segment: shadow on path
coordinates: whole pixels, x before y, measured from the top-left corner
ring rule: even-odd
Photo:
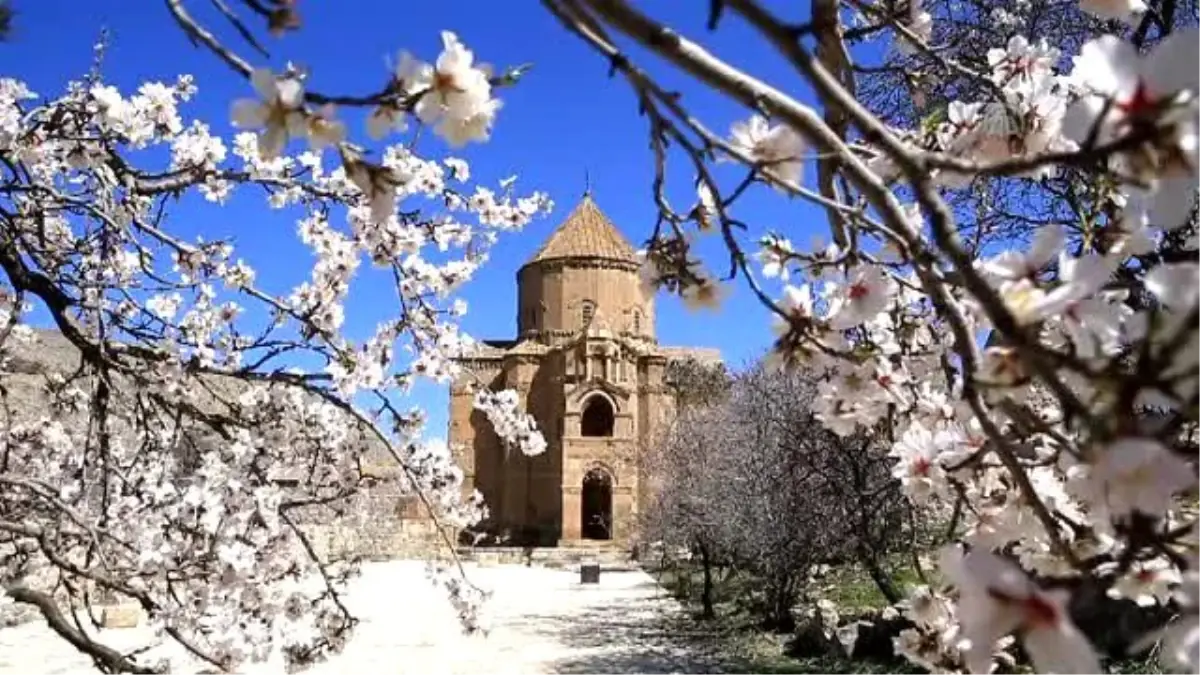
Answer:
[[[546,664],[547,673],[704,673],[749,672],[752,664],[721,653],[724,641],[718,632],[693,619],[651,578],[636,585],[637,595],[606,602],[603,594],[597,593],[595,605],[584,599],[585,606],[576,608],[568,615],[555,613],[525,615],[511,620],[517,630],[542,635],[565,648],[572,655],[556,659]],[[580,587],[570,592],[585,594],[590,591]]]

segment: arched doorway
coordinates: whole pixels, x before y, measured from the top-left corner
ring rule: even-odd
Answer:
[[[615,412],[610,402],[605,396],[598,394],[593,394],[585,402],[580,420],[581,430],[581,435],[587,437],[613,437],[615,422]]]
[[[599,540],[612,540],[612,509],[613,481],[609,473],[602,469],[596,468],[589,471],[583,479],[581,502],[581,534],[584,539]]]

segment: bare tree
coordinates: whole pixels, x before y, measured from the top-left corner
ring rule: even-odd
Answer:
[[[816,378],[802,372],[782,372],[756,367],[735,376],[726,396],[685,408],[667,437],[651,455],[663,486],[647,512],[647,522],[661,540],[691,546],[699,557],[704,580],[701,594],[704,616],[712,616],[713,568],[719,564],[753,575],[762,594],[753,605],[768,626],[786,630],[793,627],[792,609],[805,595],[814,567],[819,564],[861,562],[885,596],[894,601],[901,598],[887,572],[887,554],[911,539],[905,537],[906,503],[890,470],[890,462],[865,435],[843,440],[825,429],[810,409],[816,390]]]
[[[647,468],[656,478],[658,488],[643,512],[642,528],[645,536],[671,550],[683,548],[694,551],[698,555],[703,577],[701,595],[702,611],[705,618],[714,618],[714,567],[728,559],[730,505],[723,463],[730,447],[736,442],[733,425],[725,417],[727,410],[722,406],[686,407],[677,417],[670,431],[645,457]]]

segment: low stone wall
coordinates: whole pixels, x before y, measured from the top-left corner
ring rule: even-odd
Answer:
[[[402,519],[393,517],[368,523],[357,522],[352,524],[343,523],[311,524],[303,526],[318,554],[325,558],[335,560],[358,556],[371,560],[402,559],[426,559],[448,557],[450,549],[439,535],[434,523],[427,519]]]
[[[412,495],[404,492],[397,481],[397,469],[391,458],[381,458],[378,462],[363,467],[364,474],[380,479],[376,484],[363,487],[347,501],[337,504],[336,508],[317,506],[299,509],[297,520],[320,557],[334,560],[358,556],[370,560],[401,559],[424,559],[449,557],[451,549],[424,506]],[[450,543],[455,543],[457,532],[448,532]]]

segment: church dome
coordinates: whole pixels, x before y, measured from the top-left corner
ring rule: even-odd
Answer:
[[[632,246],[598,207],[590,195],[585,195],[581,201],[528,262],[526,266],[550,261],[573,260],[603,260],[637,266],[638,260],[636,252]]]
[[[644,293],[638,274],[640,264],[636,250],[597,205],[588,193],[583,198],[517,274],[519,289],[518,334],[527,337],[539,336],[541,340],[551,342],[569,338],[591,327],[608,329],[614,336],[623,334],[653,339],[653,299]]]

